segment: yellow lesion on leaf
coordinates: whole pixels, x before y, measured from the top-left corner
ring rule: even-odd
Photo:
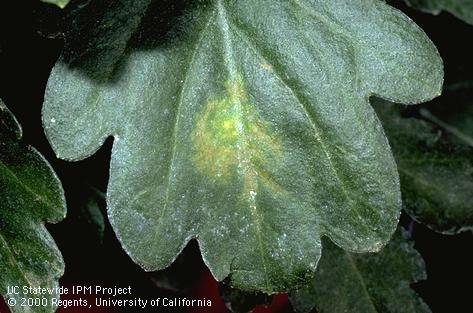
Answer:
[[[267,63],[261,63],[260,66],[262,69],[267,70],[271,70],[272,68],[271,64]]]
[[[223,181],[227,181],[235,175],[241,177],[243,184],[243,192],[250,194],[256,187],[258,180],[268,185],[273,189],[279,188],[267,172],[270,166],[281,157],[282,151],[280,142],[270,130],[268,125],[260,116],[248,99],[241,78],[227,82],[224,96],[217,100],[210,100],[197,118],[196,126],[192,134],[192,140],[195,151],[193,160],[198,170],[210,178]]]

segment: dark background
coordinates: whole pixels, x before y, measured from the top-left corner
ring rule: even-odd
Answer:
[[[66,286],[78,285],[133,286],[133,296],[147,298],[177,295],[212,299],[215,306],[192,312],[227,312],[218,293],[218,286],[203,264],[196,243],[192,242],[172,269],[159,273],[146,273],[133,263],[120,246],[107,220],[103,240],[99,240],[97,229],[82,217],[81,207],[91,194],[90,187],[105,191],[108,175],[108,167],[112,142],[110,138],[96,154],[81,162],[70,163],[56,159],[44,135],[40,119],[44,89],[51,69],[60,53],[62,46],[62,39],[47,39],[38,34],[38,29],[45,29],[44,18],[38,19],[46,5],[36,1],[0,0],[0,97],[15,115],[23,127],[25,142],[34,146],[48,159],[62,181],[68,203],[68,217],[63,223],[48,226],[65,258],[66,272],[60,283]],[[471,287],[473,280],[473,236],[470,232],[452,236],[437,234],[414,222],[404,214],[401,223],[411,229],[416,248],[424,258],[427,266],[428,280],[412,285],[435,313],[446,312],[473,312]],[[437,17],[421,13],[408,8],[400,1],[390,1],[422,27],[438,48],[445,64],[446,83],[468,79],[473,81],[473,47],[469,45],[473,38],[473,27],[445,13]],[[258,312],[291,312],[286,296],[276,296],[269,309],[259,308]],[[160,279],[166,277],[176,281],[170,286],[157,286],[152,277]],[[129,312],[122,310],[102,310],[92,311],[71,309],[58,312]],[[106,216],[104,201],[98,199],[102,212]],[[8,312],[4,304],[0,302],[0,312]],[[49,12],[54,16],[56,10],[52,8]],[[47,26],[48,33],[55,29]]]

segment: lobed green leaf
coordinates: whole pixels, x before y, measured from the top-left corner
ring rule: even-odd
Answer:
[[[473,0],[404,0],[407,4],[415,8],[425,12],[437,15],[443,11],[447,11],[452,14],[466,22],[473,25]]]
[[[447,234],[452,234],[473,229],[473,169],[472,148],[450,137],[429,121],[402,117],[400,108],[385,101],[376,100],[376,108],[390,142],[397,163],[401,181],[401,187],[404,209],[414,218],[435,231]]]
[[[50,143],[60,158],[77,161],[94,153],[109,135],[114,137],[107,198],[110,221],[121,243],[133,260],[149,271],[168,267],[191,238],[198,240],[204,261],[218,281],[228,277],[233,287],[270,293],[287,290],[303,284],[312,277],[321,251],[321,236],[328,236],[339,246],[352,251],[377,251],[389,240],[398,222],[401,204],[397,169],[381,125],[369,103],[369,96],[374,95],[405,103],[416,103],[428,100],[440,94],[443,77],[442,62],[434,46],[419,27],[399,11],[378,0],[302,0],[123,1],[94,1],[85,6],[72,9],[64,53],[51,73],[44,101],[43,124]]]
[[[27,294],[27,298],[36,299],[47,298],[47,306],[21,306],[20,298],[24,297],[23,287],[35,287],[53,288],[58,286],[58,278],[63,275],[64,267],[62,257],[53,239],[44,225],[45,222],[54,223],[64,219],[66,212],[66,207],[63,190],[57,177],[47,161],[33,148],[19,143],[22,136],[21,128],[11,113],[1,101],[0,104],[0,293],[7,299],[12,298],[16,300],[17,305],[10,307],[13,313],[42,312],[55,312],[55,307],[51,305],[51,299],[59,296],[57,292],[43,296],[39,294]],[[20,286],[19,294],[13,295],[7,295],[8,287]]]
[[[465,144],[473,148],[473,81],[464,81],[462,82],[452,83],[446,86],[444,95],[432,103],[430,103],[420,111],[424,118],[441,127],[447,132]]]
[[[356,254],[347,252],[337,247],[328,241],[324,243],[323,255],[312,283],[306,287],[292,293],[290,297],[291,302],[296,312],[301,313],[309,312],[315,307],[319,313],[329,312],[334,313],[344,312],[357,313],[412,313],[431,312],[429,308],[410,287],[411,283],[426,279],[425,265],[421,256],[413,247],[413,243],[409,239],[408,233],[402,229],[399,229],[389,244],[380,252],[376,254]]]

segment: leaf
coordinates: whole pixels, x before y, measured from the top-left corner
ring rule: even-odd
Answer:
[[[432,14],[437,15],[441,13],[441,11],[447,11],[449,12],[458,18],[470,24],[473,24],[473,0],[404,0],[408,5],[412,7],[420,10],[424,12]]]
[[[124,1],[98,2],[72,10],[64,53],[53,70],[48,84],[43,111],[43,122],[46,133],[58,157],[77,161],[94,153],[109,135],[114,136],[107,200],[110,220],[121,243],[133,260],[149,271],[168,266],[192,237],[198,240],[204,261],[216,278],[220,281],[229,276],[233,288],[272,293],[286,290],[302,284],[311,277],[320,256],[320,237],[325,234],[340,246],[353,251],[377,251],[388,241],[397,224],[401,206],[397,171],[385,135],[368,99],[374,93],[406,104],[425,101],[440,94],[443,75],[442,62],[434,46],[422,31],[405,15],[381,1],[240,0],[180,1]]]
[[[58,6],[58,7],[62,9],[66,7],[70,0],[41,0],[42,2],[54,4]]]
[[[403,118],[399,107],[377,99],[375,107],[382,122],[392,148],[399,169],[404,208],[412,217],[435,231],[447,234],[452,234],[473,229],[473,168],[472,149],[463,144],[457,143],[444,134],[430,122],[413,118]]]
[[[253,312],[257,305],[267,306],[271,305],[272,297],[267,295],[263,293],[257,293],[247,292],[232,288],[226,284],[222,283],[219,286],[221,296],[226,306],[230,312],[239,313],[246,313]]]
[[[90,230],[88,231],[95,236],[101,245],[103,242],[105,230],[105,219],[100,208],[102,203],[105,203],[105,194],[91,186],[86,187],[86,197],[82,199],[78,205],[76,219],[72,221],[74,223],[83,224],[84,228]]]
[[[443,128],[447,132],[458,138],[462,142],[472,147],[473,147],[473,81],[462,81],[464,82],[451,83],[445,87],[445,94],[436,101],[425,106],[421,111],[422,116]]]
[[[295,292],[290,295],[291,302],[296,312],[309,312],[315,307],[319,313],[331,312],[372,313],[378,312],[387,313],[410,313],[431,312],[428,307],[408,285],[426,279],[425,265],[421,256],[413,247],[413,243],[409,239],[408,233],[404,229],[399,229],[389,244],[380,252],[376,254],[358,254],[350,253],[339,248],[328,241],[324,241],[323,255],[312,282],[309,286]]]
[[[63,275],[64,267],[62,257],[53,239],[44,226],[44,222],[54,223],[64,219],[66,212],[66,208],[63,190],[57,177],[48,163],[34,148],[18,143],[22,136],[21,128],[9,110],[0,101],[0,293],[8,300],[11,296],[7,294],[7,287],[12,286],[42,287],[53,288],[58,286],[58,278]],[[24,297],[41,299],[43,295],[24,295],[21,288],[18,295],[13,296],[17,301],[17,305],[10,308],[13,313],[20,312],[54,312],[55,308],[51,306],[41,307],[20,307],[20,298]],[[50,305],[50,299],[59,296],[55,294],[46,296]]]

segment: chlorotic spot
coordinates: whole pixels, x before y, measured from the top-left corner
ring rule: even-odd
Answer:
[[[226,83],[226,91],[224,96],[217,100],[210,100],[197,118],[196,126],[192,135],[192,139],[195,150],[194,161],[198,170],[208,177],[226,182],[233,177],[241,178],[243,185],[243,193],[252,195],[256,189],[258,181],[267,183],[271,185],[275,185],[267,171],[270,165],[281,156],[281,146],[278,139],[271,132],[267,123],[261,119],[253,105],[249,103],[241,78]]]
[[[267,70],[271,70],[272,68],[272,66],[270,64],[266,63],[261,63],[260,66],[262,69]]]

